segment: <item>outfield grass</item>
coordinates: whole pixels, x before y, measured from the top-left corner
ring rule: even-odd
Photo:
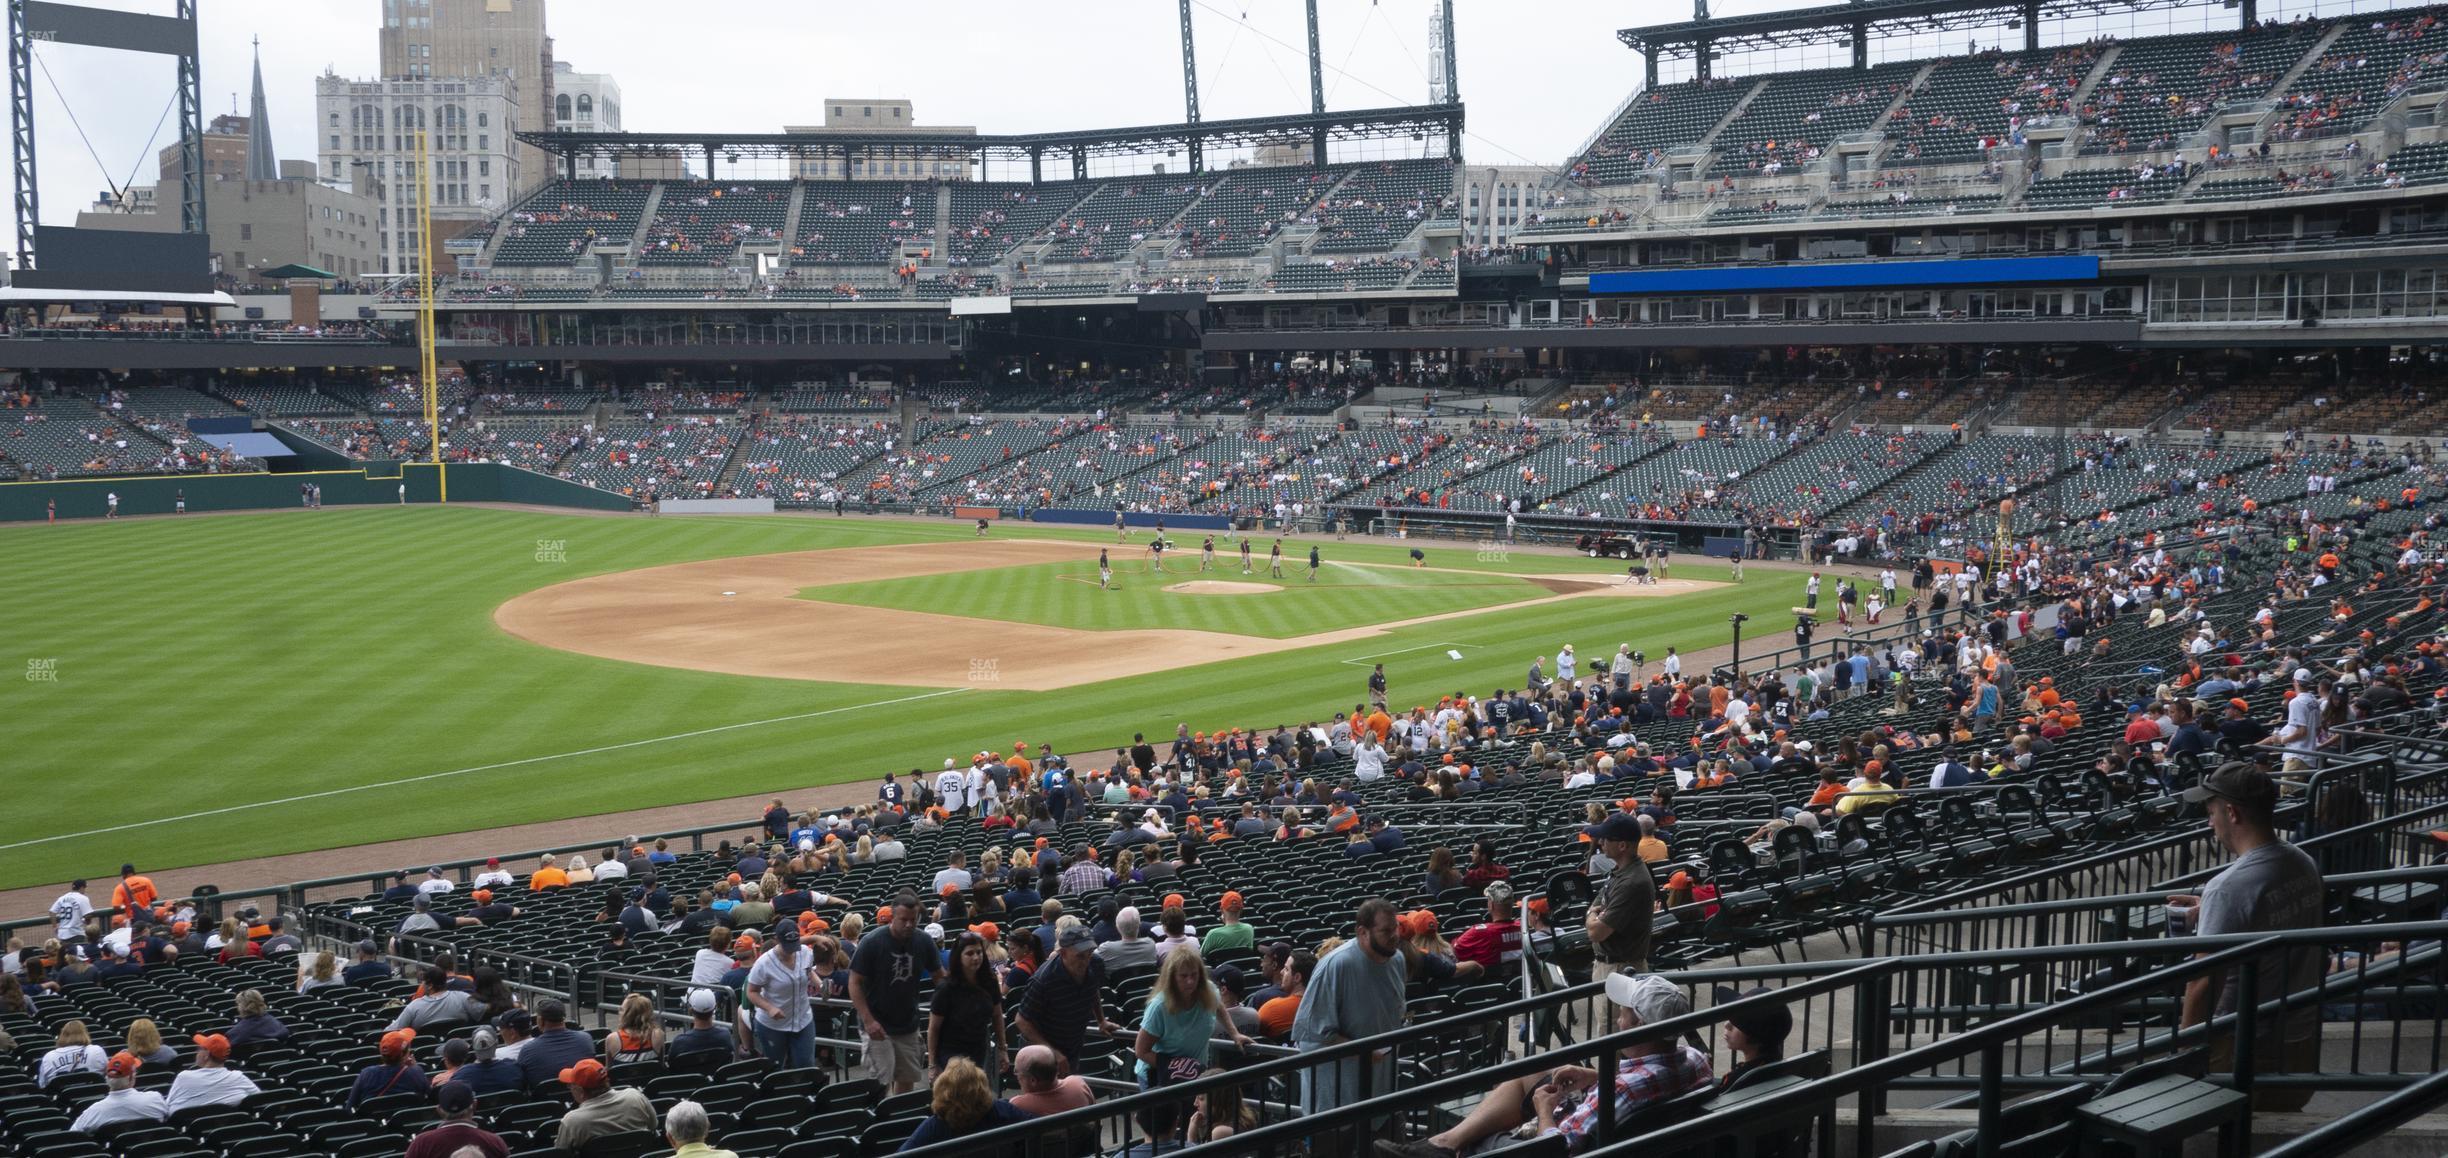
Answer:
[[[1727,612],[1774,613],[1794,601],[1790,584],[1761,583],[1661,600],[1586,599],[1483,612],[1355,641],[1044,693],[917,689],[759,679],[606,661],[527,644],[496,629],[490,612],[515,594],[585,575],[734,555],[963,538],[967,525],[855,519],[630,519],[414,507],[0,527],[0,552],[19,581],[0,609],[1,663],[54,677],[0,682],[9,756],[0,784],[0,889],[106,875],[123,859],[166,868],[857,780],[1024,738],[1070,752],[1126,741],[1129,728],[1164,734],[1186,719],[1198,730],[1320,719],[1360,697],[1371,657],[1385,661],[1397,703],[1518,684],[1530,658],[1570,639],[1587,656],[1629,641],[1653,655],[1723,643]],[[1431,564],[1491,572],[1613,571],[1613,564],[1555,556],[1481,559],[1467,546],[1428,546]],[[1330,558],[1402,563],[1406,549],[1357,541],[1327,544]],[[1722,578],[1723,567],[1678,563],[1677,577]],[[996,533],[1099,539],[1098,533],[1029,529]]]
[[[1113,587],[1102,588],[1094,560],[977,569],[925,576],[813,587],[800,592],[802,598],[852,605],[987,616],[997,619],[1090,630],[1190,629],[1272,638],[1284,638],[1542,598],[1550,591],[1504,574],[1344,563],[1338,549],[1310,582],[1305,564],[1287,566],[1285,580],[1271,579],[1261,558],[1250,576],[1239,573],[1237,561],[1210,572],[1196,572],[1196,559],[1176,560],[1162,574],[1149,571],[1143,557],[1116,561]],[[1173,586],[1201,579],[1258,584],[1272,589],[1264,593],[1219,594],[1176,591]]]

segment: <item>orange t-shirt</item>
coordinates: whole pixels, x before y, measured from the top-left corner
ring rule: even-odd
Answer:
[[[1295,1021],[1301,1001],[1301,995],[1286,995],[1269,1000],[1260,1007],[1258,1015],[1262,1035],[1271,1038],[1278,1038],[1288,1035]]]
[[[123,910],[139,908],[150,908],[158,898],[157,888],[150,879],[141,875],[133,875],[126,878],[114,889],[113,905]]]
[[[1025,783],[1033,773],[1033,765],[1026,757],[1015,754],[1005,763],[1016,783]]]
[[[1810,799],[1808,807],[1817,808],[1831,805],[1846,789],[1842,782],[1836,783],[1821,783]]]
[[[566,872],[558,867],[538,868],[531,876],[529,887],[532,891],[554,888],[566,888],[570,883]]]

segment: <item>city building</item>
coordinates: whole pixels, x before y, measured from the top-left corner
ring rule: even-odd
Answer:
[[[379,273],[377,207],[374,199],[342,184],[322,182],[316,161],[276,159],[260,65],[254,73],[249,116],[222,115],[208,124],[201,150],[209,249],[215,270],[232,284],[249,284],[249,271],[301,262],[351,279]],[[78,227],[173,232],[181,228],[178,212],[159,213],[158,189],[181,187],[181,151],[175,144],[158,152],[157,185],[99,199],[92,209],[79,213]]]
[[[557,130],[579,132],[618,132],[622,129],[621,92],[617,81],[608,74],[579,72],[567,61],[556,60],[553,64],[553,104],[552,127]],[[618,176],[614,159],[589,155],[577,158],[577,176],[582,179]]]
[[[878,133],[938,135],[955,139],[941,147],[917,146],[887,150],[864,150],[847,161],[838,153],[796,158],[792,176],[802,180],[918,180],[922,179],[963,180],[972,176],[972,150],[956,138],[976,136],[976,126],[924,126],[916,123],[911,101],[898,99],[828,98],[825,102],[822,126],[784,126],[785,133],[810,135]]]
[[[1538,211],[1539,189],[1554,176],[1554,167],[1531,165],[1465,165],[1459,169],[1459,201],[1463,243],[1471,245],[1505,245],[1530,216]]]
[[[470,79],[507,75],[520,102],[519,119],[503,128],[532,132],[549,131],[553,126],[555,71],[552,40],[547,31],[545,0],[383,0],[383,18],[379,39],[379,77],[386,80]],[[553,176],[540,151],[514,145],[522,171],[540,182]]]
[[[365,191],[377,201],[376,243],[382,273],[409,273],[417,269],[416,130],[425,129],[433,187],[430,206],[438,268],[448,273],[456,267],[442,252],[442,244],[506,210],[521,190],[522,163],[511,132],[522,111],[515,79],[507,76],[419,79],[354,80],[328,74],[316,78],[321,180]]]

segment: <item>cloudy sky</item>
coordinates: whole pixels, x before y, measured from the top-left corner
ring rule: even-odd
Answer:
[[[1020,132],[1173,122],[1182,119],[1176,5],[1165,0],[1036,0],[1015,4],[930,0],[845,5],[829,0],[553,0],[548,16],[558,58],[619,80],[629,131],[774,131],[786,123],[820,123],[823,97],[909,97],[921,123],[974,125],[984,132]],[[1470,112],[1466,155],[1474,164],[1554,163],[1573,151],[1640,80],[1640,59],[1612,38],[1617,27],[1689,18],[1689,0],[1456,0],[1461,91]],[[156,149],[172,140],[173,70],[167,60],[70,46],[39,45],[35,81],[43,220],[66,225],[106,187],[153,180]],[[379,0],[202,0],[205,117],[245,107],[252,40],[259,36],[275,141],[283,158],[312,159],[313,78],[327,71],[363,79],[376,73]],[[1211,119],[1302,111],[1308,104],[1301,0],[1194,0],[1203,110]],[[1437,0],[1321,0],[1321,29],[1328,107],[1350,109],[1422,102],[1427,96],[1428,24]],[[1718,0],[1719,15],[1796,6],[1796,0]],[[167,14],[171,0],[79,0],[89,5]]]

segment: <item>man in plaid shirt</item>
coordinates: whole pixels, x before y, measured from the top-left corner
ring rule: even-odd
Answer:
[[[1111,873],[1097,863],[1094,850],[1084,844],[1074,850],[1071,864],[1060,873],[1061,891],[1066,894],[1076,895],[1106,888],[1112,881]]]
[[[1568,1066],[1502,1083],[1453,1129],[1413,1142],[1382,1139],[1374,1143],[1378,1158],[1456,1158],[1491,1137],[1534,1124],[1540,1137],[1561,1136],[1575,1153],[1595,1143],[1600,1103],[1595,1071],[1584,1067]],[[1710,1056],[1690,1045],[1670,1037],[1635,1041],[1622,1048],[1614,1080],[1615,1117],[1619,1123],[1636,1110],[1713,1083]],[[1690,1014],[1692,1005],[1678,986],[1654,975],[1617,973],[1608,977],[1608,996],[1618,1007],[1616,1029],[1620,1032]]]

